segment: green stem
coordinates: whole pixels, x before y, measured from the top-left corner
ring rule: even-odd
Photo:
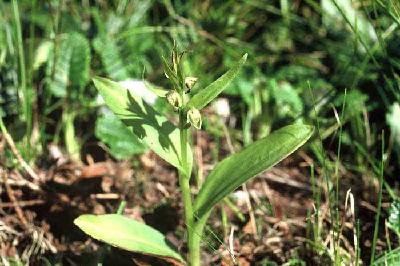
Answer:
[[[198,241],[194,232],[194,219],[192,201],[190,190],[190,173],[191,169],[189,169],[187,158],[188,129],[185,128],[186,122],[185,110],[180,110],[179,116],[181,153],[182,167],[185,171],[179,170],[179,183],[182,194],[182,196],[184,207],[185,222],[187,227],[188,242],[189,254],[189,261],[191,266],[200,266],[200,242]]]
[[[379,228],[379,223],[381,214],[382,196],[383,185],[384,177],[384,153],[385,155],[384,146],[384,132],[382,132],[382,154],[380,170],[379,179],[379,187],[378,196],[377,209],[375,217],[375,223],[373,235],[372,245],[371,252],[370,265],[372,265],[375,259],[376,243],[377,243]]]
[[[80,159],[80,148],[79,144],[76,139],[76,137],[74,123],[75,118],[76,114],[75,112],[70,110],[70,107],[67,107],[63,114],[64,138],[65,143],[67,150],[67,151],[71,157],[74,161],[79,161]]]
[[[200,220],[196,222],[194,222],[192,230],[192,235],[190,239],[189,240],[190,245],[189,246],[189,265],[192,266],[200,266],[200,256],[201,238],[208,215],[205,216],[205,217]]]
[[[32,125],[32,115],[31,96],[26,85],[26,71],[25,58],[22,38],[22,34],[18,1],[14,0],[12,2],[14,21],[16,29],[16,38],[18,50],[19,69],[20,79],[20,86],[21,92],[20,96],[22,101],[22,109],[25,121],[26,121],[26,132],[27,140],[26,144],[29,151],[30,147],[30,142],[27,138],[31,135]]]

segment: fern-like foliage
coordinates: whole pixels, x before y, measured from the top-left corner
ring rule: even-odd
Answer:
[[[90,59],[91,61],[90,50],[90,46],[88,40],[82,34],[75,32],[62,36],[60,46],[59,44],[59,49],[52,49],[51,55],[49,57],[47,72],[50,77],[50,84],[49,88],[52,94],[57,97],[65,97],[67,94],[67,87],[70,86],[79,90],[81,90],[87,83],[89,79]]]
[[[96,38],[93,42],[93,46],[95,50],[99,55],[101,59],[103,65],[108,76],[115,80],[119,81],[124,80],[128,78],[128,72],[121,58],[119,50],[117,44],[111,38],[106,35],[103,35]]]

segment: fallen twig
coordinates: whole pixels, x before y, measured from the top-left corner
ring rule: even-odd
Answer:
[[[40,178],[33,170],[25,161],[22,157],[15,145],[14,141],[11,136],[8,132],[0,116],[0,129],[7,143],[11,149],[12,152],[23,169],[30,175],[32,179],[36,180],[40,180]]]
[[[46,202],[43,200],[29,200],[27,201],[19,201],[18,204],[19,207],[26,207],[31,206],[44,204]],[[0,204],[0,208],[15,208],[17,206],[15,202],[1,202]]]
[[[19,220],[20,220],[22,225],[26,230],[28,227],[28,222],[14,194],[14,192],[9,184],[8,185],[7,178],[8,178],[6,173],[2,170],[0,168],[0,173],[1,177],[3,180],[6,190],[8,196],[13,205],[14,205],[15,211]]]

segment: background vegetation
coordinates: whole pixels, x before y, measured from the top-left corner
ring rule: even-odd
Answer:
[[[260,176],[229,198],[213,216],[203,243],[207,251],[203,260],[214,265],[239,263],[245,265],[382,265],[399,263],[400,206],[398,184],[400,153],[400,3],[396,0],[310,0],[172,1],[168,0],[116,1],[35,1],[0,1],[0,119],[1,132],[0,173],[2,180],[0,210],[0,247],[2,264],[90,265],[102,260],[115,262],[115,251],[89,240],[71,222],[81,213],[115,213],[121,198],[129,203],[125,214],[150,224],[169,235],[172,242],[185,251],[185,243],[174,242],[174,235],[183,234],[184,222],[176,220],[180,211],[175,173],[129,134],[118,120],[106,109],[91,80],[95,76],[109,77],[145,94],[159,111],[168,113],[172,111],[145,88],[167,87],[161,56],[169,56],[174,42],[185,52],[185,72],[199,78],[194,90],[200,89],[223,73],[247,52],[247,63],[218,103],[208,108],[203,120],[203,131],[194,136],[196,167],[199,180],[216,160],[288,123],[302,122],[315,125],[317,130],[312,140],[300,151],[267,174]],[[122,254],[132,263],[143,265],[147,259],[139,254]],[[165,261],[147,263],[166,265]],[[159,223],[160,219],[171,222]]]

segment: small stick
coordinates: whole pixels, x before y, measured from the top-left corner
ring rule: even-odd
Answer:
[[[0,116],[0,128],[5,139],[7,143],[10,147],[12,152],[23,169],[30,175],[32,179],[36,180],[40,180],[40,178],[33,170],[25,161],[20,154],[11,136],[8,132]]]
[[[26,186],[33,190],[37,191],[40,190],[39,186],[38,186],[35,184],[24,179],[14,180],[16,179],[7,179],[8,184],[15,186]],[[0,179],[0,183],[3,183],[2,179],[1,181]]]
[[[26,207],[31,206],[44,204],[46,202],[43,200],[29,200],[27,201],[19,201],[18,203],[19,207]],[[17,206],[15,202],[2,202],[4,203],[0,203],[0,208],[15,208]]]
[[[8,196],[11,202],[13,203],[17,216],[21,222],[24,228],[27,229],[28,227],[28,223],[26,218],[18,202],[10,185],[8,184],[7,179],[7,175],[4,171],[0,170],[0,174],[3,180],[6,190]]]

